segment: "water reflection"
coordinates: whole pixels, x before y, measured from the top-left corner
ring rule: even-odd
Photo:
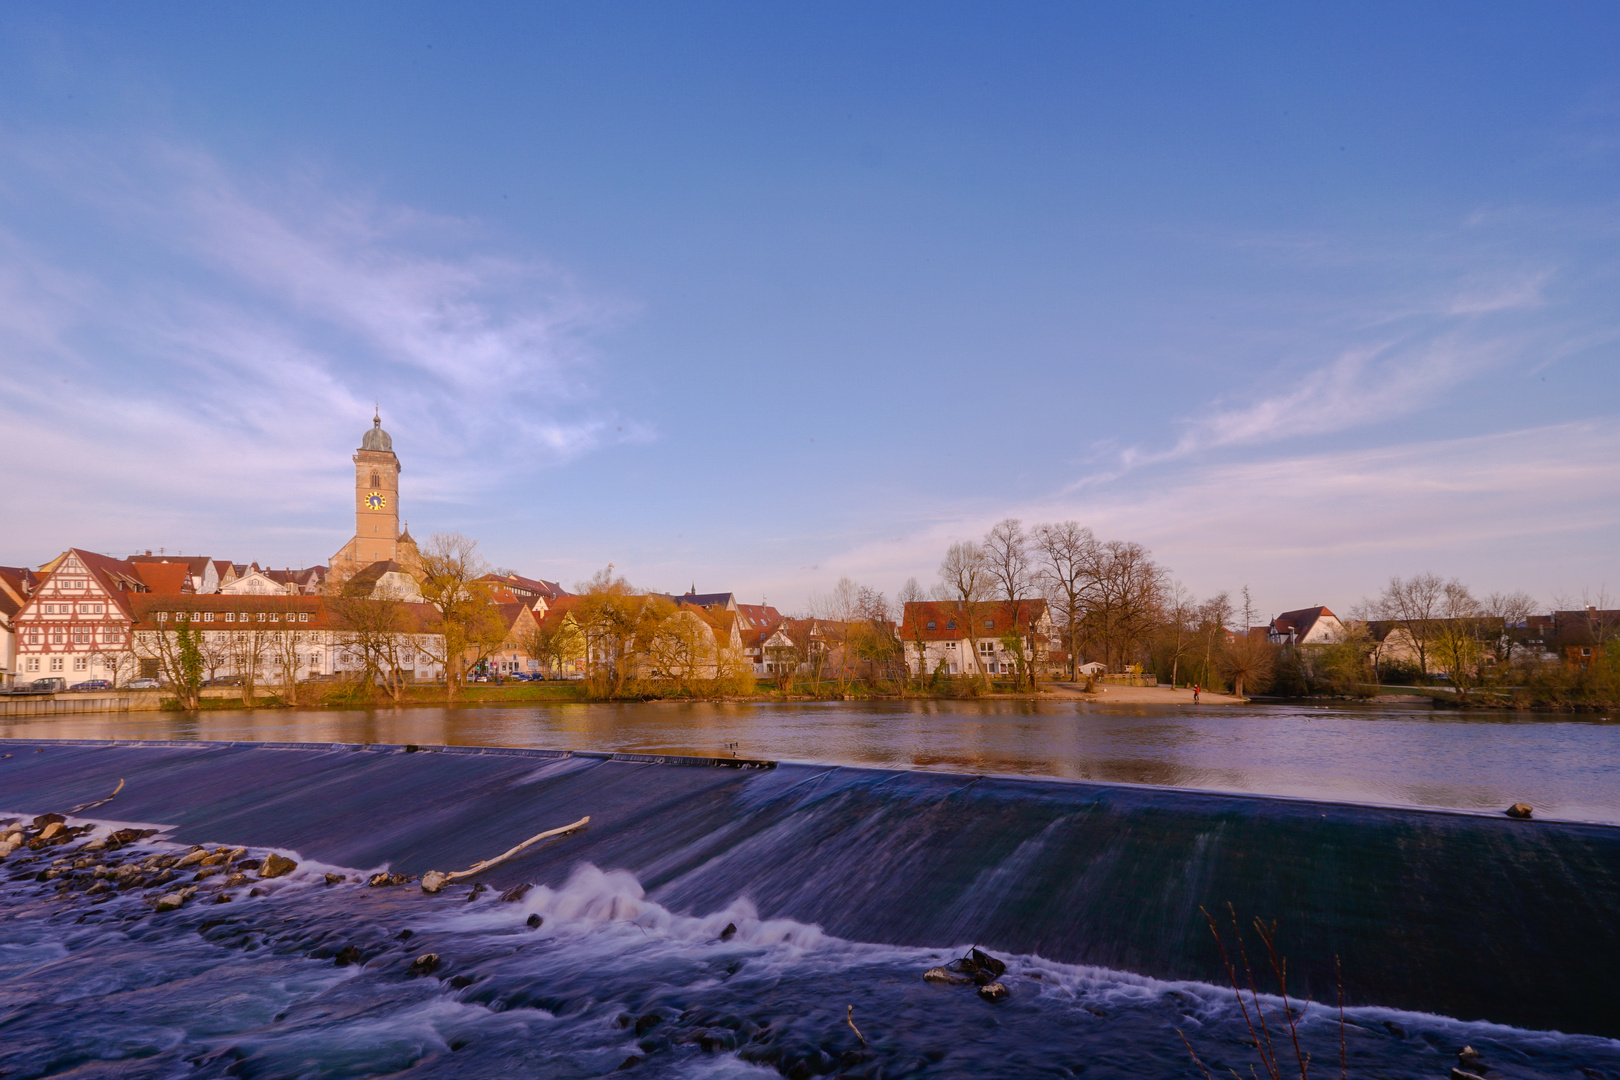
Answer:
[[[1532,803],[1540,815],[1620,824],[1620,724],[1558,715],[1514,714],[1469,715],[1428,710],[1355,707],[1258,706],[1249,708],[1099,707],[1084,703],[1005,701],[785,704],[703,703],[434,707],[356,710],[235,710],[193,714],[157,713],[95,714],[0,723],[0,734],[10,738],[137,739],[494,745],[718,756],[735,742],[739,755],[827,763],[1025,775],[1493,811],[1519,800]]]

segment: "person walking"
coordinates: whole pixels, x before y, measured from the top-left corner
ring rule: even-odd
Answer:
[[[1194,684],[1193,687],[1194,699],[1194,703],[1198,704],[1200,700],[1200,691],[1201,689],[1199,684]]]

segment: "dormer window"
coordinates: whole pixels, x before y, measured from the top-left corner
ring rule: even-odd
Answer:
[[[956,630],[956,623],[953,621],[948,621],[946,625],[946,629],[952,631]]]
[[[926,628],[929,630],[936,630],[936,622],[931,620],[926,623]]]
[[[994,629],[994,619],[985,619],[985,629]]]

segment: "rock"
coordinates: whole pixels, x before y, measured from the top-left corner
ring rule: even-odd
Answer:
[[[1457,1052],[1457,1057],[1461,1065],[1470,1066],[1477,1064],[1481,1060],[1482,1055],[1470,1045],[1466,1045]]]
[[[503,902],[516,902],[522,899],[533,886],[529,883],[520,883],[509,888],[502,893],[500,899]]]
[[[151,880],[151,884],[156,885],[163,885],[168,883],[173,880],[175,876],[172,870],[164,869]]]
[[[67,830],[65,825],[60,821],[56,821],[48,824],[42,829],[39,835],[39,839],[44,840],[52,840],[59,836],[63,835]]]
[[[228,888],[236,888],[248,884],[249,880],[245,874],[239,873],[232,873],[223,883],[223,887]]]
[[[65,823],[65,819],[63,815],[54,813],[49,813],[36,816],[33,820],[33,828],[41,830],[51,824],[61,824]]]
[[[187,888],[161,896],[154,902],[154,909],[160,913],[178,909],[190,898],[195,890]]]
[[[983,999],[990,1002],[999,1002],[1004,1000],[1010,995],[1007,989],[1001,982],[993,982],[978,988],[977,993]]]
[[[416,958],[409,967],[408,972],[409,976],[421,976],[430,975],[437,971],[441,963],[439,955],[435,953],[425,953]]]
[[[351,944],[339,950],[334,959],[335,965],[341,967],[360,963],[362,958],[361,950],[356,946]]]
[[[7,841],[0,844],[0,858],[8,856],[20,846],[20,843],[14,843]]]
[[[108,846],[105,840],[98,838],[91,841],[84,845],[83,850],[87,851],[96,852],[105,850]]]
[[[201,866],[216,866],[225,863],[229,858],[229,852],[221,849],[220,849],[198,861]]]
[[[194,881],[202,881],[221,872],[220,866],[207,866],[200,870],[193,878]]]
[[[258,870],[259,877],[265,879],[280,877],[292,872],[298,865],[294,860],[277,854],[272,853],[266,856]]]
[[[99,881],[86,890],[86,895],[97,895],[111,892],[113,887],[104,881]]]
[[[961,985],[971,983],[973,979],[963,976],[954,974],[943,967],[936,966],[925,971],[923,977],[925,981],[951,985]]]
[[[403,874],[391,874],[384,872],[373,875],[367,882],[368,887],[379,887],[396,886],[406,884],[414,880],[412,876]]]
[[[260,868],[261,864],[260,860],[250,859],[244,859],[236,864],[238,869],[243,870],[255,870]]]
[[[268,890],[261,887],[254,887],[249,892],[249,898],[267,895]]]
[[[405,941],[414,935],[414,931],[407,929],[402,929],[396,936],[396,940]]]
[[[208,856],[208,852],[204,849],[200,848],[196,848],[179,859],[175,866],[178,868],[185,868],[202,863]]]
[[[328,873],[324,875],[325,885],[329,887],[336,884],[347,882],[347,876],[342,874]]]
[[[478,898],[483,892],[487,891],[487,886],[482,883],[477,883],[473,885],[466,898],[466,902],[470,902]]]
[[[735,924],[729,922],[720,934],[718,938],[722,941],[728,941],[737,934],[737,928]]]
[[[630,1055],[618,1066],[616,1071],[621,1071],[630,1069],[642,1063],[645,1059],[639,1055]]]
[[[543,919],[539,914],[535,913],[530,915],[526,921],[526,925],[531,929],[537,929],[541,927],[543,923]]]
[[[420,887],[423,892],[432,894],[440,892],[449,880],[448,874],[438,871],[428,871],[421,878]]]
[[[635,1021],[634,1031],[638,1038],[644,1035],[663,1021],[663,1017],[655,1013],[650,1013],[642,1016]]]
[[[220,892],[216,894],[211,902],[215,904],[219,904],[232,902],[232,896],[227,892]]]
[[[1507,816],[1518,819],[1528,819],[1532,817],[1533,809],[1530,805],[1521,802],[1517,802],[1510,807],[1505,812]]]

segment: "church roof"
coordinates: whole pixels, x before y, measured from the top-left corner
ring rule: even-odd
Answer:
[[[380,425],[380,413],[374,416],[374,426],[363,435],[361,445],[362,450],[386,452],[392,453],[391,437]]]

